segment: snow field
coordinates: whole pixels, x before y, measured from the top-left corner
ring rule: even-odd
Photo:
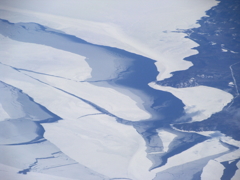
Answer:
[[[4,84],[0,83],[1,96],[0,97],[0,112],[1,116],[0,117],[0,121],[3,121],[7,119],[13,119],[20,118],[25,116],[25,113],[23,112],[21,104],[17,101],[18,96],[16,92],[12,90],[9,90]],[[12,106],[13,108],[9,107]]]
[[[4,121],[0,123],[1,124],[0,129],[0,143],[1,145],[10,144],[23,143],[28,142],[38,137],[38,135],[36,132],[38,128],[36,124],[33,122],[29,120],[25,119],[16,119],[18,120],[14,120]]]
[[[96,86],[87,82],[80,82],[82,83],[62,79],[54,77],[45,76],[29,72],[23,72],[26,74],[52,86],[56,87],[82,98],[86,99],[105,109],[109,112],[121,118],[123,118],[132,121],[137,121],[150,118],[152,116],[147,112],[143,110],[142,110],[137,106],[137,102],[134,101],[129,97],[111,88],[106,87],[102,87]]]
[[[111,118],[105,115],[93,115],[101,113],[92,107],[78,99],[32,78],[22,73],[27,73],[26,71],[19,72],[5,65],[0,65],[0,71],[4,73],[0,76],[0,80],[11,85],[21,89],[37,102],[64,119],[64,121],[59,121],[58,123],[44,124],[45,131],[45,137],[59,147],[63,152],[77,161],[80,162],[98,172],[104,172],[104,175],[111,175],[112,177],[116,177],[116,175],[130,177],[137,180],[140,172],[144,180],[149,176],[148,169],[152,163],[146,158],[145,143],[141,136],[136,132],[134,128],[122,125],[116,122],[114,118]],[[84,90],[90,93],[91,86],[86,86]],[[72,128],[78,128],[82,129],[81,134],[75,133],[80,131],[79,129],[75,130]],[[43,76],[35,73],[28,73],[29,74],[33,75]],[[64,79],[54,77],[53,80],[59,79],[64,80]],[[44,76],[46,79],[51,78],[51,76]],[[114,99],[114,100],[118,100],[116,93]],[[124,107],[131,109],[130,105]],[[108,127],[111,123],[111,122],[115,125]],[[59,84],[63,83],[65,81],[59,81]],[[88,161],[94,157],[94,161]],[[110,102],[108,98],[105,103]],[[120,126],[124,129],[117,133],[121,129]],[[68,82],[75,82],[73,81],[65,80]],[[137,139],[132,142],[133,138]],[[110,111],[114,111],[114,109],[110,109]],[[67,128],[71,127],[71,131]],[[84,130],[89,129],[88,132]],[[76,151],[77,148],[80,151]]]
[[[85,57],[71,53],[66,51],[60,50],[42,45],[37,45],[37,44],[21,42],[15,41],[1,35],[0,36],[1,42],[0,47],[1,59],[1,63],[21,69],[25,69],[31,71],[47,74],[52,76],[56,76],[77,81],[82,81],[86,79],[91,77],[91,69],[85,60]]]
[[[0,178],[6,180],[14,180],[12,179],[21,180],[47,180],[45,179],[52,180],[74,180],[71,178],[65,178],[57,176],[55,176],[39,173],[33,172],[29,172],[28,175],[20,174],[17,173],[22,169],[20,169],[9,166],[1,164],[0,165],[1,173]]]
[[[0,146],[0,152],[2,155],[0,158],[1,163],[19,169],[19,171],[24,171],[28,174],[24,176],[29,176],[28,169],[32,172],[37,172],[50,175],[56,175],[62,177],[66,177],[74,179],[80,179],[80,177],[84,179],[98,180],[109,179],[100,174],[78,163],[61,152],[60,149],[48,141],[42,141],[44,142],[29,144],[20,144],[9,146]],[[35,129],[29,128],[33,131]],[[30,177],[32,177],[31,174],[30,172]],[[12,176],[14,177],[14,173]]]
[[[45,137],[55,144],[57,146],[66,154],[73,159],[82,164],[83,164],[92,169],[111,178],[123,177],[127,178],[131,178],[134,180],[150,180],[148,169],[151,165],[151,161],[146,158],[146,149],[144,140],[139,135],[133,127],[122,125],[116,122],[115,118],[104,115],[90,115],[74,120],[63,119],[65,121],[60,121],[56,124],[44,124],[44,129],[46,130]]]
[[[134,121],[150,118],[150,114],[138,107],[141,102],[136,102],[129,97],[115,90],[114,89],[96,86],[86,82],[76,82],[76,80],[83,80],[90,76],[90,69],[83,57],[70,53],[41,45],[33,45],[29,43],[22,43],[11,40],[7,38],[1,37],[4,42],[10,46],[16,47],[21,45],[24,50],[22,54],[17,51],[16,52],[10,48],[4,49],[0,53],[3,54],[3,63],[14,67],[21,68],[31,71],[63,77],[61,78],[34,73],[26,71],[21,71],[22,73],[30,75],[41,80],[45,83],[49,83],[50,85],[55,86],[68,92],[90,101],[104,108],[110,112],[122,118],[125,118]],[[51,91],[54,95],[57,90],[52,87],[50,92],[42,93],[49,88],[45,85],[22,74],[21,75],[23,83],[27,83],[31,86],[31,90],[23,85],[21,89],[26,92],[30,91],[36,95],[28,94],[36,100],[36,101],[48,108],[48,104],[50,99],[54,97],[50,96]],[[68,99],[62,100],[65,96],[70,97],[66,93],[56,92],[64,95],[58,95],[58,98],[51,102],[53,108],[63,108],[66,110],[75,109],[80,118],[81,116],[77,107],[75,104],[86,104],[73,97],[69,98],[74,100],[70,102]],[[69,116],[61,115],[64,113],[60,112],[59,116],[64,118],[65,117],[71,118],[74,114],[70,113]],[[1,75],[7,79],[10,73],[7,72]],[[8,68],[2,71],[13,71],[16,77],[18,73]],[[37,84],[39,88],[35,87],[28,82],[29,78],[33,84]],[[70,106],[65,107],[64,105],[61,107],[60,104],[67,104]],[[88,109],[81,112],[84,113],[88,113]],[[57,65],[59,60],[62,68]],[[69,69],[73,69],[70,72],[68,75]],[[43,92],[38,88],[44,89]],[[64,64],[68,62],[69,66]],[[21,54],[19,58],[17,54]],[[50,71],[52,67],[54,71]],[[37,101],[37,97],[41,97]],[[60,72],[57,71],[61,68]],[[18,61],[20,57],[21,61]]]
[[[72,118],[77,118],[84,115],[89,114],[99,113],[99,111],[97,111],[87,104],[80,101],[74,97],[60,91],[40,82],[33,79],[7,66],[1,65],[0,64],[0,69],[3,74],[5,75],[0,76],[1,81],[2,81],[23,90],[23,92],[27,94],[34,99],[34,101],[44,106],[49,110],[54,113],[63,118],[67,117],[71,119]]]

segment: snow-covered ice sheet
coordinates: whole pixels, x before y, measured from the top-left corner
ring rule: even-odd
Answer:
[[[79,80],[84,80],[89,77],[91,70],[82,57],[71,53],[45,46],[41,45],[33,45],[29,43],[23,43],[17,42],[1,36],[2,41],[6,43],[8,47],[13,47],[13,49],[10,48],[2,48],[1,54],[3,54],[3,60],[1,60],[2,63],[19,69],[24,69],[28,71],[21,71],[22,73],[30,75],[41,80],[45,83],[49,83],[51,87],[54,86],[75,95],[88,100],[95,103],[111,112],[119,117],[128,119],[133,121],[136,120],[146,119],[150,117],[150,114],[138,107],[139,102],[135,102],[134,100],[127,96],[115,90],[114,89],[96,86],[86,82],[79,82]],[[19,51],[14,49],[21,44],[23,51],[23,53],[19,53]],[[7,73],[2,75],[7,77]],[[24,87],[19,89],[25,90]],[[20,54],[20,58],[18,55],[16,54]],[[69,69],[71,69],[69,74]],[[36,97],[30,96],[34,98]]]
[[[202,179],[209,179],[213,168],[218,167],[218,175],[215,179],[220,179],[224,169],[220,162],[238,159],[239,150],[231,151],[216,138],[205,141],[169,158],[167,164],[163,166],[150,171],[151,162],[147,157],[145,142],[132,126],[126,126],[116,122],[116,117],[122,118],[136,122],[150,117],[149,113],[139,104],[143,103],[127,96],[129,94],[106,87],[101,87],[85,82],[80,82],[90,77],[91,69],[85,61],[85,57],[41,45],[19,42],[0,36],[1,43],[0,48],[1,58],[0,71],[4,73],[0,74],[0,80],[22,90],[40,104],[63,119],[57,123],[43,124],[45,131],[44,137],[56,145],[61,151],[77,162],[86,166],[97,172],[113,178],[130,178],[134,180],[148,180],[153,179],[157,173],[156,180],[163,174],[174,172],[179,173],[182,168],[186,167],[186,174],[192,165],[193,172],[199,173],[199,169],[205,166],[201,175]],[[63,0],[56,2],[56,0],[48,1],[24,0],[20,2],[15,0],[10,1],[2,0],[0,5],[2,18],[14,22],[35,22],[76,36],[92,43],[119,48],[154,59],[158,69],[161,73],[155,79],[162,80],[171,76],[171,72],[188,69],[192,64],[183,58],[197,53],[197,50],[190,49],[199,45],[188,39],[184,38],[186,34],[182,33],[181,29],[197,27],[196,20],[201,18],[209,8],[217,4],[216,0],[183,0],[179,1],[173,0],[165,2],[156,0],[146,1],[123,1],[117,0],[113,2],[105,0],[101,1],[69,1]],[[156,89],[170,92],[184,102],[187,115],[192,116],[192,121],[200,121],[209,117],[214,113],[221,111],[224,106],[234,98],[228,93],[220,90],[203,86],[179,89],[161,86],[151,83],[150,86]],[[167,152],[171,143],[176,135],[160,129],[158,134],[162,141],[164,147],[163,151]],[[20,179],[25,178],[42,179],[47,178],[55,180],[55,176],[41,175],[31,172],[25,177],[14,173],[11,177]],[[3,115],[0,120],[4,120],[14,117],[0,103],[0,111]],[[15,159],[16,163],[21,167],[29,165],[37,157],[31,156],[31,160],[26,163],[23,158]],[[12,147],[6,147],[2,151],[6,152],[17,153],[16,158],[25,150],[21,147],[17,150]],[[4,169],[4,175],[9,175],[13,172],[20,171],[0,164],[0,169]],[[36,168],[36,172],[47,164],[51,164],[48,159],[42,159]],[[17,118],[25,116],[24,111],[19,104],[16,109]],[[101,107],[110,115],[81,100],[81,98]],[[239,147],[238,143],[222,137],[222,141]],[[24,137],[14,138],[13,142],[23,141]],[[56,173],[49,169],[42,173]],[[33,137],[35,133],[28,133],[27,137]],[[204,135],[211,137],[211,132]],[[193,176],[191,173],[185,180]],[[238,170],[233,179],[237,177]],[[93,6],[93,2],[99,4]],[[210,162],[208,158],[213,158]]]
[[[84,59],[85,57],[78,55],[65,51],[42,45],[39,45],[31,43],[26,43],[15,41],[0,35],[0,39],[2,43],[0,45],[1,63],[9,65],[19,69],[25,69],[29,71],[32,71],[53,76],[55,76],[73,80],[78,81],[82,81],[86,79],[91,77],[91,69]]]
[[[220,180],[223,174],[223,170],[225,169],[223,165],[216,161],[212,160],[210,160],[207,165],[203,168],[203,171],[201,175],[201,180],[209,180],[210,177],[211,179],[212,180]],[[213,170],[214,168],[214,172]]]
[[[33,172],[37,172],[56,176],[70,178],[75,179],[79,179],[79,177],[84,177],[87,179],[94,179],[99,180],[108,179],[107,177],[100,174],[78,163],[61,152],[58,148],[48,141],[44,141],[40,143],[30,144],[16,145],[4,146],[0,146],[0,151],[2,156],[0,158],[0,162],[5,165],[20,169],[17,173],[24,174],[28,174],[29,171]]]
[[[44,124],[44,129],[46,129],[45,137],[56,145],[66,154],[70,157],[92,169],[111,178],[123,177],[138,180],[152,179],[149,178],[155,176],[148,171],[151,162],[147,159],[145,149],[146,151],[145,143],[133,127],[120,124],[116,122],[114,118],[109,116],[96,114],[87,116],[74,120],[67,120],[61,121],[57,124]]]
[[[153,83],[149,83],[149,86],[156,89],[170,92],[171,93],[175,96],[182,100],[182,101],[185,105],[185,107],[184,108],[188,116],[188,118],[191,117],[193,122],[196,121],[201,121],[208,118],[209,117],[213,114],[222,110],[233,98],[233,96],[229,93],[225,92],[225,91],[210,87],[206,86],[201,86],[182,88],[175,88],[167,86],[163,86],[157,85],[158,84],[151,82]]]
[[[3,121],[10,118],[9,114],[4,110],[1,104],[0,105],[0,115],[1,113],[0,121]]]
[[[9,2],[5,0],[1,2],[2,9],[7,10],[2,13],[3,18],[7,19],[13,22],[34,22],[54,28],[79,37],[93,43],[115,47],[146,56],[151,58],[157,60],[156,66],[161,73],[157,79],[160,80],[171,76],[171,72],[179,70],[185,70],[193,64],[183,60],[185,57],[198,53],[190,48],[197,46],[197,44],[190,40],[185,38],[185,33],[170,32],[179,29],[187,29],[199,26],[195,21],[206,15],[204,12],[219,2],[212,0],[195,0],[194,2],[190,0],[182,0],[180,1],[172,0],[165,2],[153,0],[147,2],[141,1],[140,4],[137,0],[131,1],[123,1],[117,0],[111,3],[107,0],[99,2],[93,1],[78,2],[73,0],[69,1],[63,0],[55,2],[51,1],[50,7],[48,1],[33,1],[25,0],[20,4],[14,0]],[[59,3],[59,7],[54,5]]]
[[[89,83],[85,82],[78,82],[67,80],[61,78],[50,76],[46,76],[39,74],[23,71],[22,72],[26,74],[31,74],[31,76],[41,79],[44,79],[43,82],[48,83],[70,93],[74,94],[82,98],[85,98],[90,100],[112,112],[114,114],[118,115],[123,118],[126,118],[130,120],[139,120],[150,117],[148,113],[138,107],[137,102],[113,89],[95,86]],[[33,92],[30,94],[29,95],[35,99],[41,97],[38,102],[48,108],[49,106],[45,104],[49,102],[49,98],[53,98],[50,94],[51,91],[57,91],[53,89],[55,88],[48,87],[52,90],[45,94],[40,94],[36,97],[32,94],[33,93],[39,93],[40,88],[47,87],[45,84],[37,82],[37,81],[30,78],[6,66],[5,65],[6,69],[2,71],[5,72],[2,76],[4,82],[4,78],[10,78],[7,74],[11,74],[11,76],[18,76],[22,78],[23,83],[18,83],[18,85],[14,84],[14,86],[18,87],[25,92],[29,92],[29,90]],[[30,83],[27,79],[41,87],[37,88],[37,86],[32,86],[32,83],[28,84],[36,90],[30,90],[28,86],[22,86],[26,83]],[[8,63],[17,61],[17,56],[12,57],[9,53],[8,58],[13,60]],[[41,98],[46,95],[50,97],[46,98],[45,103],[43,103],[44,99]],[[54,64],[49,63],[48,67],[54,66]],[[63,100],[59,99],[55,100],[63,103]],[[58,96],[62,98],[67,95]],[[62,68],[65,73],[68,69],[64,70],[64,68]],[[77,111],[77,107],[73,108]],[[51,53],[56,54],[55,52],[54,51]],[[31,52],[29,56],[31,59]],[[81,116],[78,111],[79,117]],[[51,102],[52,105],[55,102]],[[87,111],[81,111],[84,113]],[[42,59],[40,57],[39,61]],[[65,93],[57,92],[63,94]],[[69,116],[70,118],[73,114]],[[24,63],[21,64],[24,66]],[[60,116],[62,117],[61,112]]]
[[[33,140],[39,137],[38,136],[37,132],[39,131],[39,127],[32,121],[25,119],[14,119],[16,120],[11,120],[0,122],[0,144],[3,145],[23,143]]]
[[[129,97],[111,88],[107,87],[101,87],[93,85],[87,82],[83,82],[81,83],[62,79],[54,77],[44,76],[37,74],[29,72],[24,72],[24,74],[26,74],[41,81],[50,85],[51,86],[59,88],[67,92],[88,100],[94,103],[110,112],[118,117],[132,121],[137,121],[150,118],[150,116],[146,111],[142,110],[137,106],[137,102],[135,102]]]
[[[25,115],[25,113],[23,112],[21,104],[17,101],[18,95],[18,93],[11,88],[10,88],[4,84],[0,82],[0,86],[1,94],[0,99],[1,103],[0,106],[1,116],[1,120],[9,119],[12,118],[12,119],[24,117]]]
[[[168,160],[167,164],[159,168],[154,169],[153,171],[158,172],[165,170],[172,167],[177,166],[193,161],[210,156],[220,154],[224,152],[227,152],[229,149],[225,147],[220,143],[218,139],[212,139],[205,141],[202,143],[196,145],[183,152],[168,159]]]
[[[219,133],[219,136],[213,137],[212,138],[194,146],[185,151],[170,158],[168,160],[167,164],[159,168],[152,170],[157,173],[156,180],[167,179],[173,180],[177,178],[181,180],[192,180],[194,175],[202,179],[210,179],[213,177],[220,180],[224,172],[225,168],[221,163],[224,162],[231,162],[240,158],[239,147],[239,141],[236,141],[229,137],[224,136],[223,134]]]
[[[43,125],[46,130],[45,137],[55,144],[65,153],[69,156],[78,161],[84,163],[93,169],[98,172],[110,175],[114,177],[119,174],[119,177],[126,176],[132,177],[138,180],[135,176],[139,176],[138,172],[142,172],[141,176],[145,179],[146,177],[155,175],[148,172],[149,166],[151,166],[151,162],[146,158],[145,143],[133,127],[130,127],[117,123],[115,117],[108,121],[108,123],[101,121],[104,116],[98,111],[91,106],[85,103],[73,96],[36,80],[6,65],[0,65],[0,69],[5,75],[0,77],[1,81],[5,82],[22,90],[33,98],[37,102],[43,105],[54,113],[63,118],[63,121],[56,123]],[[76,143],[74,143],[82,153],[79,157],[79,152],[74,148],[70,139],[76,139]],[[106,147],[104,152],[99,154],[99,147],[101,153],[103,145],[96,143],[97,141],[102,142]],[[89,159],[84,159],[87,157],[94,157],[94,152],[96,161],[88,161]],[[79,129],[75,131],[73,129],[78,127],[78,121],[79,123],[79,128],[84,131],[79,133]],[[121,129],[120,126],[124,129],[118,135],[117,131]],[[102,128],[104,134],[102,136],[98,136],[101,131]],[[94,121],[88,121],[89,117],[93,117]],[[86,148],[82,148],[82,143],[86,144]],[[100,121],[100,126],[97,126],[97,121]],[[114,152],[112,156],[108,152]],[[133,137],[138,140],[132,141]],[[108,127],[112,122],[113,126]],[[71,131],[68,130],[68,125],[71,129]],[[34,73],[28,72],[28,74],[36,74]],[[89,127],[89,132],[85,130]],[[67,147],[65,143],[70,143]],[[141,164],[137,163],[141,159]],[[67,82],[76,82],[67,80]],[[119,160],[119,166],[116,165]],[[54,78],[54,80],[62,78]],[[86,92],[90,92],[88,88]],[[60,126],[63,122],[64,126]],[[119,145],[115,145],[117,141]],[[88,133],[93,131],[93,134]],[[124,108],[130,108],[130,106],[126,107]],[[112,147],[116,148],[118,149],[112,149]],[[85,125],[84,126],[84,120],[85,118]],[[103,166],[104,163],[107,167]],[[65,137],[61,137],[62,134]],[[127,152],[126,149],[130,149]],[[67,150],[64,148],[68,147]]]
[[[57,90],[56,89],[44,84],[37,81],[7,66],[1,65],[0,66],[1,72],[3,72],[2,76],[0,77],[1,81],[2,81],[20,89],[31,97],[37,102],[45,107],[46,107],[52,112],[59,115],[59,116],[63,118],[67,117],[71,119],[72,118],[77,118],[84,115],[98,113],[98,111],[97,111],[90,106],[67,94]]]
[[[73,180],[73,178],[67,178],[56,176],[49,175],[41,173],[31,172],[28,173],[28,175],[21,174],[17,173],[22,169],[15,168],[11,166],[3,165],[5,164],[0,164],[1,174],[0,173],[0,178],[6,180],[34,180],[47,180],[45,179],[54,180]]]
[[[1,93],[0,100],[1,104],[0,106],[4,112],[1,114],[1,118],[3,118],[3,120],[12,119],[27,119],[33,121],[51,120],[53,121],[60,118],[46,110],[41,105],[37,104],[31,100],[31,98],[18,89],[6,84],[7,83],[0,82],[0,89]]]

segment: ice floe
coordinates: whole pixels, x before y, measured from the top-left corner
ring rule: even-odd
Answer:
[[[125,95],[120,93],[112,88],[106,87],[101,87],[93,85],[87,82],[82,82],[82,83],[66,80],[53,77],[45,76],[29,72],[23,72],[41,81],[50,85],[51,86],[59,88],[69,93],[82,98],[86,99],[91,102],[93,102],[99,106],[105,109],[118,117],[132,121],[137,121],[150,118],[151,116],[146,111],[142,110],[137,106],[137,102],[134,101],[129,97]]]
[[[225,91],[210,87],[205,86],[201,86],[182,88],[175,88],[167,86],[161,86],[154,83],[149,83],[149,85],[153,88],[160,90],[167,91],[171,93],[175,96],[182,100],[182,101],[185,105],[185,109],[186,113],[190,115],[192,117],[192,121],[200,121],[205,119],[209,117],[214,113],[221,111],[225,105],[226,106],[233,98],[233,96],[229,93],[225,92]]]
[[[99,173],[107,175],[109,177],[114,178],[121,177],[130,178],[134,180],[144,180],[149,179],[155,175],[148,171],[149,167],[151,164],[150,160],[146,158],[146,148],[144,140],[139,135],[133,127],[124,125],[117,123],[113,117],[106,116],[106,115],[97,114],[87,116],[74,120],[65,119],[56,124],[45,124],[43,125],[46,130],[45,137],[56,145],[66,154],[73,159],[82,164],[83,164]]]
[[[35,101],[44,106],[49,110],[65,120],[58,123],[45,124],[44,128],[46,131],[44,137],[45,137],[56,145],[66,154],[78,162],[80,162],[94,170],[100,173],[102,172],[106,175],[110,175],[113,177],[126,176],[139,180],[138,176],[143,177],[142,179],[145,180],[149,176],[155,176],[148,171],[151,161],[147,159],[145,150],[146,148],[144,140],[139,135],[133,127],[122,125],[116,122],[115,118],[104,115],[98,115],[102,113],[91,106],[72,95],[64,92],[68,86],[64,86],[64,91],[61,91],[53,87],[41,82],[37,79],[33,79],[39,75],[39,80],[43,76],[35,73],[17,71],[11,67],[4,65],[0,65],[1,72],[5,72],[0,78],[4,82],[23,90],[23,92],[32,97]],[[89,84],[78,89],[87,94],[86,92],[95,91]],[[111,99],[106,99],[103,103],[109,102],[109,100],[117,100],[124,103],[121,99],[124,97],[116,99],[117,94]],[[75,81],[66,80],[66,83],[74,83],[75,87]],[[131,110],[130,104],[126,104],[124,108],[130,108]],[[53,81],[58,81],[59,78],[54,77]],[[58,87],[65,81],[59,81]],[[109,107],[111,112],[114,112],[114,108]],[[91,157],[95,157],[95,161],[93,160],[89,161]],[[109,88],[108,95],[113,91]],[[47,79],[53,77],[44,75]],[[77,88],[73,93],[78,93]],[[132,114],[133,119],[137,115]],[[34,78],[27,76],[31,74]],[[96,91],[96,96],[100,93]],[[72,139],[77,143],[72,143]],[[143,174],[139,176],[139,171]],[[75,150],[79,147],[79,151]],[[71,143],[66,145],[65,143]]]
[[[201,175],[201,180],[209,180],[210,177],[211,179],[212,180],[220,180],[223,174],[223,170],[225,169],[223,165],[216,161],[212,160],[210,160],[207,165],[203,168],[203,171]]]
[[[228,148],[224,147],[219,141],[218,139],[211,139],[206,141],[205,141],[202,143],[196,145],[183,152],[168,159],[168,160],[167,164],[159,168],[154,169],[153,171],[162,171],[171,167],[176,166],[183,164],[203,158],[214,155],[223,153],[228,151]]]
[[[51,76],[55,76],[59,77],[73,80],[78,81],[82,81],[86,79],[91,77],[91,69],[85,60],[84,61],[85,57],[78,55],[65,51],[42,45],[37,45],[37,44],[21,42],[15,41],[1,35],[0,36],[1,41],[0,48],[0,52],[2,56],[1,63],[9,65],[19,69],[24,69],[29,71],[33,71],[41,74],[45,74]]]

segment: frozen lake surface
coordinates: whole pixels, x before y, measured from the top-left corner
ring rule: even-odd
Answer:
[[[4,17],[0,20],[0,53],[1,57],[0,66],[0,114],[0,136],[1,142],[0,153],[5,155],[0,157],[0,168],[5,171],[0,173],[4,177],[23,179],[34,178],[42,179],[47,178],[54,179],[58,178],[67,179],[121,179],[144,180],[176,179],[189,180],[214,178],[219,179],[237,179],[239,163],[239,142],[237,120],[239,116],[238,68],[239,60],[238,50],[232,41],[220,41],[215,36],[216,25],[226,17],[221,14],[227,8],[232,8],[235,1],[228,2],[224,0],[207,12],[210,17],[204,17],[198,22],[201,26],[185,30],[173,29],[177,32],[162,32],[161,39],[167,43],[162,47],[156,46],[156,52],[150,50],[155,41],[147,42],[145,46],[130,40],[122,41],[118,39],[120,32],[114,30],[115,25],[109,34],[98,34],[105,25],[92,22],[62,19],[72,25],[72,29],[57,28],[57,16],[33,13],[33,17],[29,16],[30,11],[24,11],[4,6],[1,11]],[[99,31],[90,30],[90,34],[95,32],[95,39],[84,35],[88,33],[81,28],[75,32],[74,27],[78,24],[89,26],[95,26]],[[197,42],[200,46],[196,47],[198,54],[193,55],[189,42]],[[184,41],[183,33],[188,39],[184,45],[174,42],[175,36]],[[235,30],[231,28],[237,20],[224,26],[230,28],[227,33],[233,35]],[[118,22],[128,36],[132,31],[125,29],[125,25]],[[143,40],[148,37],[142,37],[137,34],[131,36],[139,40]],[[178,61],[174,60],[174,56],[185,58]],[[216,36],[226,37],[218,31]],[[52,24],[47,21],[46,16],[52,20]],[[212,173],[214,168],[217,172],[217,176]],[[211,63],[207,60],[217,57]],[[182,53],[182,47],[186,48],[186,52]],[[205,23],[214,22],[207,27]],[[231,125],[225,121],[230,118]],[[229,16],[234,17],[235,10]],[[226,60],[231,56],[231,62]],[[105,27],[112,27],[108,23]],[[105,36],[106,42],[101,40]],[[177,66],[174,61],[182,65]],[[216,78],[224,77],[220,81]]]

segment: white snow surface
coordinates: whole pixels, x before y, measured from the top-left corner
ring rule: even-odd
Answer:
[[[0,100],[0,112],[1,116],[0,117],[0,121],[3,121],[7,119],[13,119],[20,118],[25,116],[25,114],[22,109],[21,102],[20,104],[17,100],[18,96],[13,90],[10,90],[1,84],[0,85],[0,89],[1,93]],[[14,108],[9,108],[7,109],[6,107],[4,108],[5,105],[9,105],[8,104]]]
[[[151,82],[153,83],[149,83],[149,86],[155,89],[166,91],[170,92],[171,93],[178,98],[181,99],[185,106],[184,108],[186,113],[191,117],[192,117],[192,122],[197,121],[201,121],[208,118],[209,117],[214,113],[221,111],[225,105],[226,106],[233,98],[233,96],[229,93],[225,92],[225,91],[210,87],[206,86],[201,86],[182,88],[175,88],[167,86],[163,86],[157,85],[158,84]]]
[[[0,117],[0,121],[3,121],[10,118],[9,114],[6,112],[2,106],[2,104],[0,104],[0,112],[1,116]]]
[[[89,101],[93,102],[99,106],[107,110],[111,113],[121,118],[123,118],[132,121],[137,121],[150,118],[152,116],[147,112],[143,110],[142,110],[137,106],[137,102],[134,101],[129,97],[111,88],[107,87],[102,87],[96,86],[87,82],[79,82],[71,81],[54,77],[46,76],[44,76],[37,74],[29,72],[24,72],[24,73],[42,81],[50,85],[64,90],[79,97],[86,99]]]
[[[86,82],[78,82],[79,80],[83,80],[90,76],[91,70],[84,60],[82,56],[78,56],[74,54],[52,48],[46,46],[14,41],[0,35],[3,44],[5,43],[10,47],[16,48],[18,46],[23,47],[23,53],[20,51],[12,52],[10,48],[4,48],[0,52],[3,57],[0,62],[18,68],[23,68],[32,71],[40,72],[38,73],[34,73],[26,71],[21,71],[24,73],[19,73],[10,68],[5,68],[2,64],[3,71],[2,78],[7,79],[12,78],[13,81],[15,76],[23,77],[22,78],[19,83],[12,85],[24,91],[38,102],[48,108],[50,103],[55,109],[60,108],[63,110],[57,114],[61,117],[66,117],[71,118],[72,116],[79,117],[84,113],[88,113],[89,109],[80,112],[75,104],[86,104],[75,98],[69,97],[69,98],[74,100],[64,99],[66,93],[57,92],[57,94],[63,94],[63,96],[54,97],[55,91],[57,91],[50,87],[45,90],[52,89],[42,95],[40,89],[47,87],[46,85],[30,78],[23,74],[27,74],[44,82],[57,87],[80,97],[88,100],[104,108],[110,112],[122,118],[128,119],[132,121],[136,121],[151,118],[150,114],[137,106],[143,102],[136,102],[129,97],[111,88],[96,86]],[[74,108],[76,113],[68,113],[64,115],[62,113]],[[63,77],[63,78],[38,74],[41,73],[48,74]],[[26,87],[23,83],[28,83],[31,87]],[[53,97],[56,101],[49,102]],[[69,106],[63,105],[67,103]],[[38,51],[42,50],[41,53]],[[38,84],[34,86],[33,84]]]
[[[221,162],[232,161],[233,161],[240,158],[240,149],[237,149],[229,153],[223,155],[219,157],[209,161],[207,165],[203,168],[203,171],[201,175],[202,180],[207,180],[211,179],[216,180],[220,180],[223,174],[223,172],[225,168],[222,164],[220,164]],[[221,141],[239,148],[240,146],[240,141],[237,141],[229,137],[222,134],[222,136],[218,138],[221,140]],[[239,179],[240,176],[239,169],[238,169],[235,174],[233,178],[232,176],[232,180],[236,180]],[[237,167],[240,168],[240,164],[238,161]]]
[[[201,180],[220,180],[223,174],[223,171],[225,168],[223,165],[218,162],[214,160],[210,160],[207,165],[203,168],[203,171],[201,175]]]
[[[98,172],[102,172],[106,175],[111,175],[111,177],[116,177],[116,175],[130,177],[137,180],[145,180],[153,178],[155,174],[148,171],[151,164],[150,160],[146,158],[145,143],[143,140],[133,127],[124,126],[116,122],[114,118],[110,118],[105,115],[96,115],[101,113],[77,98],[38,81],[28,76],[5,65],[0,65],[0,71],[3,72],[0,77],[0,80],[11,85],[21,89],[37,102],[64,119],[64,121],[59,121],[58,123],[48,124],[44,125],[46,138],[55,144],[67,155],[89,167]],[[85,89],[89,86],[81,86],[89,93],[93,89]],[[118,101],[117,95],[112,99]],[[132,107],[124,105],[125,108],[130,108]],[[65,81],[75,83],[76,82],[67,80]],[[59,79],[63,79],[54,77],[54,80]],[[59,85],[64,82],[64,81],[60,81]],[[105,103],[111,99],[106,99]],[[88,159],[95,157],[90,161]],[[27,73],[31,75],[35,73]],[[49,75],[45,77],[51,78]],[[110,110],[114,112],[114,108]],[[119,101],[123,98],[122,96]]]
[[[59,115],[59,116],[63,118],[67,117],[71,119],[72,118],[77,118],[84,115],[89,114],[99,113],[99,111],[97,111],[87,104],[65,93],[55,89],[45,84],[39,82],[17,71],[16,71],[9,67],[0,64],[1,73],[2,72],[3,72],[0,76],[1,81],[2,81],[23,90],[23,92],[27,94],[34,99],[34,101],[46,107],[52,112]]]
[[[240,148],[240,141],[235,140],[231,137],[227,136],[223,134],[222,133],[221,141],[232,145]]]
[[[240,141],[235,140],[232,138],[228,136],[225,136],[223,133],[222,136],[220,138],[221,141],[225,143],[229,144],[233,146],[238,147],[238,149],[236,149],[236,150],[226,154],[215,159],[216,161],[220,162],[231,161],[237,159],[239,159],[240,157]]]
[[[93,43],[115,47],[146,56],[151,58],[157,60],[156,65],[160,73],[156,79],[161,80],[171,76],[171,72],[188,69],[193,63],[182,60],[186,57],[197,53],[197,51],[190,49],[198,45],[194,42],[185,38],[186,34],[180,32],[171,32],[180,29],[187,29],[200,26],[195,21],[206,15],[205,11],[218,4],[216,0],[184,0],[178,1],[174,0],[164,1],[153,0],[147,1],[139,0],[125,1],[118,0],[112,1],[106,0],[98,1],[94,0],[86,1],[62,0],[52,0],[51,2],[44,0],[40,1],[34,0],[22,0],[20,4],[18,0],[1,0],[0,9],[8,10],[1,13],[2,18],[15,22],[34,22],[54,28],[76,36]]]
[[[150,173],[147,169],[151,166],[151,162],[146,157],[146,149],[144,140],[139,135],[133,127],[120,124],[116,122],[114,118],[104,115],[91,115],[73,120],[64,119],[56,124],[44,124],[44,129],[46,130],[45,137],[55,144],[58,147],[67,155],[78,162],[87,166],[97,172],[105,175],[111,178],[123,177],[135,180],[149,180],[154,177],[154,173]]]
[[[49,175],[40,173],[32,172],[30,172],[26,175],[17,173],[22,169],[20,169],[9,166],[1,164],[0,165],[1,172],[0,174],[0,178],[3,180],[74,180],[71,178],[67,178],[56,176]]]
[[[30,43],[21,42],[15,41],[0,35],[0,39],[2,43],[0,45],[1,63],[9,65],[20,69],[24,69],[37,72],[69,79],[77,81],[82,81],[86,79],[91,77],[91,69],[84,59],[86,58],[76,54],[61,50],[46,46]]]
[[[223,134],[218,131],[204,131],[200,132],[195,132],[197,133],[205,136],[218,138],[221,142],[222,142],[239,148],[235,150],[221,156],[214,159],[214,161],[221,162],[232,161],[237,159],[240,158],[240,141],[235,140],[231,137],[227,136]],[[193,132],[194,134],[194,131],[186,131],[180,130],[183,132]]]
[[[164,166],[157,168],[151,171],[157,173],[176,166],[180,166],[190,162],[214,155],[229,151],[228,150],[228,148],[224,147],[219,141],[216,137],[215,139],[211,139],[207,140],[188,149],[181,153],[176,155],[169,158],[167,164],[164,165]]]

